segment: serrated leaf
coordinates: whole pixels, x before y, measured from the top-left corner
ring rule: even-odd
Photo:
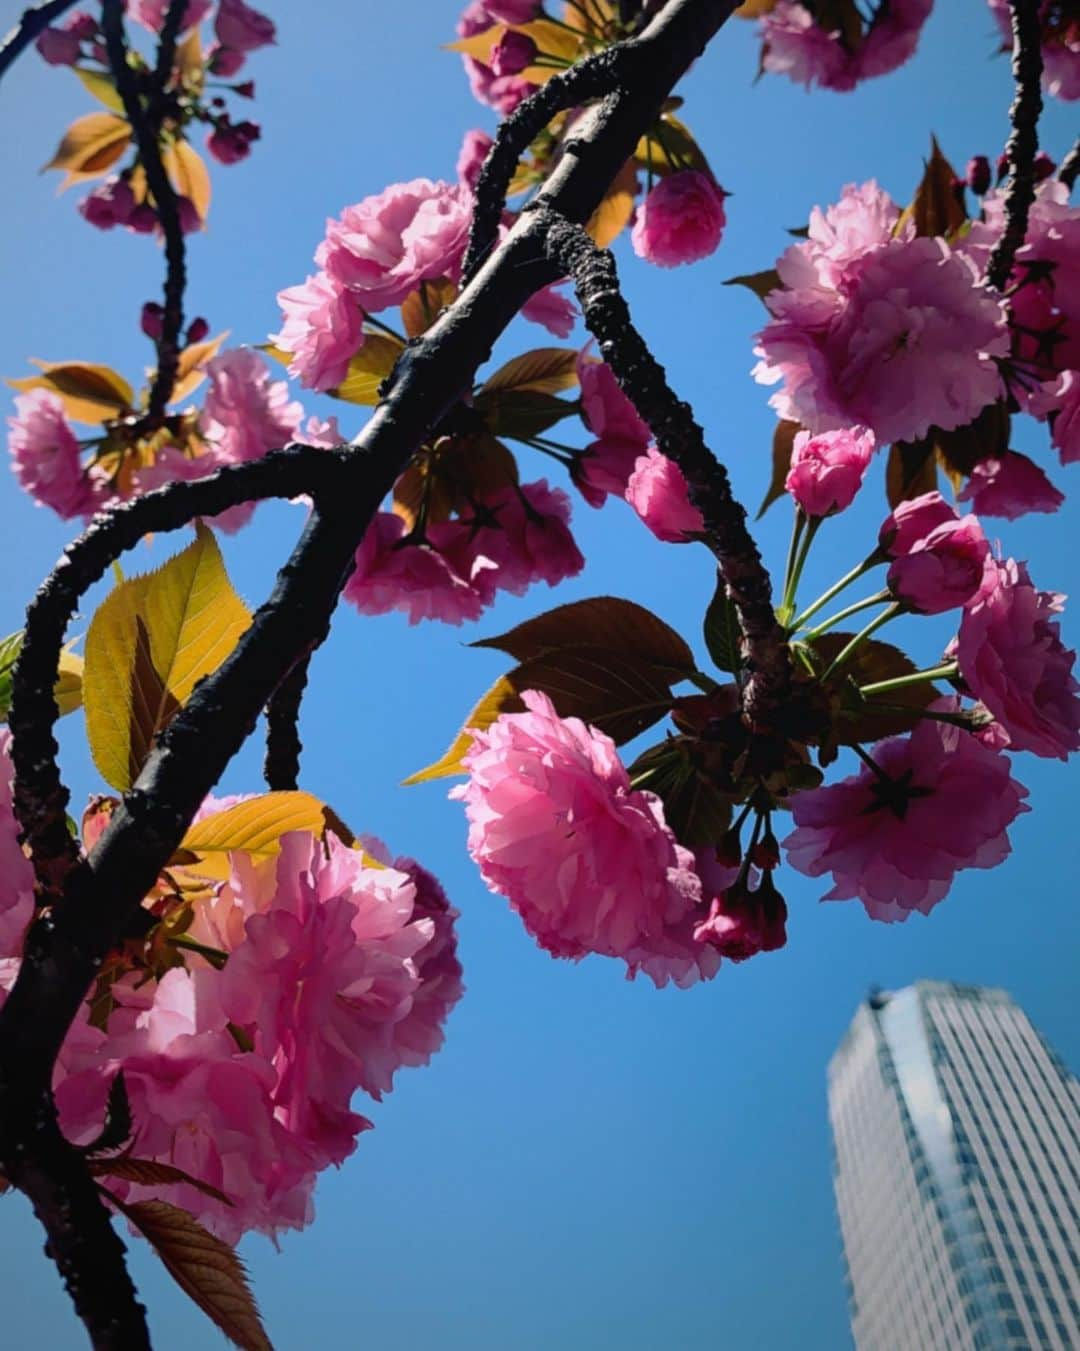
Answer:
[[[423,282],[421,287],[407,296],[400,308],[402,322],[406,335],[411,338],[422,335],[436,319],[443,308],[451,304],[458,294],[458,285],[447,277]]]
[[[199,26],[195,24],[177,44],[175,66],[183,83],[194,92],[200,92],[205,82],[205,68]]]
[[[87,1166],[93,1177],[110,1177],[145,1186],[186,1184],[229,1207],[234,1204],[229,1197],[217,1188],[172,1165],[155,1160],[137,1159],[124,1154],[112,1157],[90,1159]]]
[[[256,858],[269,858],[279,853],[281,836],[291,831],[307,831],[321,838],[327,826],[326,806],[318,799],[304,791],[280,791],[263,794],[241,802],[192,825],[179,846],[181,854],[195,856],[191,861],[185,858],[184,867],[205,877],[227,878],[229,871],[228,853],[242,851]]]
[[[526,621],[503,634],[476,641],[470,646],[500,650],[522,662],[563,647],[588,645],[643,658],[665,671],[686,675],[695,670],[693,654],[684,639],[660,618],[644,607],[622,598],[603,596],[565,604]]]
[[[47,389],[60,397],[67,415],[74,420],[91,424],[99,424],[122,415],[133,407],[134,393],[129,383],[117,372],[107,365],[77,361],[49,362],[31,358],[31,363],[41,370],[43,374],[6,381],[8,385],[24,393],[34,389]]]
[[[723,794],[714,782],[695,767],[690,747],[694,744],[686,738],[669,739],[644,751],[629,768],[628,773],[634,785],[656,793],[663,801],[665,819],[681,844],[693,847],[719,843],[730,824],[731,799]]]
[[[737,675],[742,668],[741,646],[742,634],[734,604],[730,599],[723,579],[718,573],[716,589],[706,612],[704,620],[704,637],[710,656],[719,670]]]
[[[772,450],[772,465],[770,483],[757,514],[756,519],[760,519],[772,504],[784,496],[786,491],[785,484],[790,467],[795,436],[802,430],[800,424],[782,419],[776,426],[773,437]]]
[[[474,406],[494,435],[526,440],[541,435],[562,420],[578,413],[578,403],[531,389],[511,388],[496,388],[476,394]]]
[[[556,347],[546,347],[532,350],[510,360],[487,379],[481,387],[480,393],[509,389],[529,391],[550,395],[578,386],[577,365],[579,354],[576,350]]]
[[[106,172],[124,152],[130,138],[131,127],[125,119],[109,112],[95,112],[78,119],[68,127],[52,159],[43,166],[43,170],[58,169],[67,171],[61,190],[76,182],[100,176]]]
[[[244,1351],[273,1351],[249,1286],[244,1266],[233,1249],[208,1231],[185,1210],[162,1201],[126,1202],[107,1192],[110,1201],[148,1240],[176,1282],[230,1340]]]
[[[932,137],[931,155],[925,166],[923,176],[917,188],[912,202],[901,214],[894,228],[894,234],[899,234],[910,221],[914,222],[916,235],[950,237],[967,222],[967,214],[962,195],[953,188],[957,180],[957,172],[942,153],[935,137]]]
[[[368,333],[360,350],[350,361],[346,377],[339,386],[327,392],[332,396],[347,402],[374,407],[379,401],[379,387],[391,372],[404,348],[400,342],[385,335]]]
[[[101,1131],[90,1143],[83,1147],[83,1152],[89,1156],[102,1152],[121,1148],[129,1139],[132,1133],[132,1117],[123,1072],[118,1070],[111,1082],[107,1099],[105,1120]],[[94,1164],[90,1163],[91,1171]]]
[[[204,224],[208,216],[212,190],[210,176],[205,163],[197,151],[186,140],[176,140],[162,152],[162,161],[174,190],[191,201],[200,219]]]
[[[58,678],[53,690],[57,704],[59,717],[78,709],[82,700],[82,685],[83,659],[66,647],[61,653]],[[23,634],[21,630],[0,640],[0,722],[6,721],[11,706],[13,673],[22,644]]]
[[[767,295],[783,286],[777,269],[773,268],[754,273],[738,275],[727,279],[722,284],[726,286],[741,286],[752,291],[758,298],[764,301]]]
[[[931,681],[910,685],[867,697],[860,695],[856,687],[911,674],[918,669],[909,657],[893,645],[873,638],[862,642],[837,676],[841,700],[834,716],[832,740],[841,745],[875,741],[911,730],[918,722],[920,712],[941,695]],[[815,638],[810,645],[816,670],[824,671],[854,635],[850,633],[830,632]]]
[[[180,353],[176,378],[170,398],[169,403],[174,404],[186,399],[207,378],[204,369],[205,364],[215,356],[230,333],[227,329],[215,337],[199,343],[190,344]],[[292,359],[286,355],[287,362]]]
[[[483,695],[466,718],[462,728],[446,751],[438,760],[404,779],[403,786],[410,786],[440,778],[463,773],[462,761],[472,744],[473,737],[463,728],[486,730],[503,712],[521,712],[524,706],[514,685],[507,676],[503,676]]]
[[[581,54],[583,46],[581,38],[562,25],[545,18],[539,18],[527,23],[513,25],[514,30],[530,37],[535,42],[539,52],[545,56],[558,58],[569,63],[576,61]],[[558,73],[558,68],[551,65],[535,66],[525,67],[519,77],[537,84],[544,83]]]
[[[895,442],[890,448],[886,468],[886,489],[889,505],[894,508],[902,501],[914,498],[937,488],[937,470],[933,444],[928,440],[909,443]]]
[[[219,667],[250,623],[250,613],[231,586],[213,532],[199,523],[193,543],[154,572],[125,581],[108,596],[94,616],[87,635],[84,685],[88,738],[95,763],[109,785],[126,792],[136,778],[157,736],[189,697],[197,681]]]
[[[650,168],[655,176],[663,176],[689,168],[705,173],[710,173],[708,161],[687,126],[674,116],[665,115],[639,141],[635,151],[635,161],[644,168]]]
[[[637,165],[631,158],[622,167],[608,188],[601,202],[586,224],[586,230],[599,248],[607,248],[629,223],[633,216],[637,191]]]
[[[124,112],[123,102],[110,75],[88,67],[73,66],[72,69],[89,93],[111,111],[123,116]]]

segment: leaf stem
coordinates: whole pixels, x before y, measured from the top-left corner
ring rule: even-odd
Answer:
[[[407,346],[408,339],[392,327],[373,315],[365,312],[364,318],[366,322],[381,330],[389,336]]]
[[[854,653],[861,644],[883,625],[902,612],[903,606],[898,602],[893,602],[868,623],[862,630],[851,639],[829,665],[821,678],[823,683],[842,666]]]
[[[953,661],[936,667],[916,671],[889,679],[860,686],[860,692],[865,696],[906,687],[935,679],[950,678],[956,675],[958,670],[957,662]]]
[[[882,603],[890,598],[890,593],[886,590],[882,590],[874,594],[850,605],[831,616],[813,629],[806,632],[803,636],[803,641],[809,641],[823,634],[852,615],[871,606]]]
[[[837,595],[864,574],[883,560],[876,550],[827,590],[790,623],[789,631],[794,633],[810,618],[817,613]]]

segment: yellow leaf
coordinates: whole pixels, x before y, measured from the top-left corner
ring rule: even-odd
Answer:
[[[158,733],[185,703],[198,680],[218,668],[250,624],[250,612],[232,589],[213,533],[200,523],[193,543],[154,572],[127,580],[108,596],[94,616],[87,634],[83,685],[88,737],[95,764],[110,786],[125,792],[136,779]]]
[[[53,157],[42,169],[65,169],[67,173],[62,189],[75,182],[101,175],[121,156],[130,137],[130,127],[127,121],[110,113],[91,113],[79,119],[68,127]]]
[[[227,329],[214,338],[200,343],[191,344],[182,351],[178,364],[177,377],[169,403],[174,404],[180,402],[189,396],[206,378],[203,366],[214,357],[229,334]]]
[[[112,111],[123,116],[124,112],[123,102],[111,77],[103,72],[87,67],[76,67],[72,68],[89,93]]]
[[[180,845],[180,850],[199,856],[196,861],[183,863],[185,867],[203,876],[226,878],[229,871],[228,854],[233,851],[242,851],[260,858],[270,857],[279,853],[281,836],[292,831],[307,831],[321,838],[327,826],[326,807],[317,798],[303,791],[284,791],[267,793],[239,803],[192,825]]]
[[[552,347],[533,349],[509,361],[485,381],[481,393],[502,389],[515,389],[552,394],[578,385],[577,368],[577,350]]]
[[[488,690],[466,718],[463,729],[440,759],[403,780],[403,785],[413,785],[443,777],[464,773],[462,761],[472,744],[472,737],[466,729],[485,730],[504,712],[521,711],[524,706],[514,686],[508,677],[503,676]]]
[[[490,58],[492,49],[507,30],[506,25],[496,24],[491,27],[473,35],[445,44],[445,49],[458,52],[486,64]]]
[[[177,45],[176,54],[176,68],[180,73],[181,81],[190,89],[195,92],[201,91],[205,77],[205,70],[199,28],[196,24]]]
[[[208,216],[211,194],[211,180],[204,161],[187,141],[177,140],[163,151],[162,159],[170,180],[176,192],[188,198],[194,206],[204,224]]]
[[[745,0],[733,13],[734,17],[746,19],[755,19],[772,11],[779,0]]]
[[[360,350],[350,361],[346,377],[339,386],[329,392],[332,396],[347,402],[374,407],[379,401],[378,389],[382,382],[390,373],[404,348],[400,342],[387,336],[368,333]],[[269,353],[276,357],[276,352]]]
[[[528,36],[536,43],[539,54],[546,56],[553,56],[569,63],[576,61],[584,50],[584,42],[580,36],[549,20],[541,18],[526,24],[514,25],[515,30]],[[559,73],[559,67],[550,65],[531,65],[520,72],[520,78],[539,84],[545,83],[554,75]]]
[[[610,186],[604,198],[586,225],[586,230],[600,248],[607,248],[627,225],[633,214],[637,183],[636,165],[631,159],[623,167]]]
[[[177,1284],[241,1351],[272,1351],[241,1260],[230,1246],[210,1233],[187,1211],[165,1202],[154,1200],[129,1203],[106,1191],[109,1200],[148,1240]]]
[[[446,277],[422,283],[421,287],[408,295],[400,308],[403,326],[408,337],[415,337],[425,332],[435,320],[442,309],[451,304],[458,294],[458,286]]]
[[[53,691],[60,717],[77,709],[82,701],[82,687],[84,664],[83,658],[65,649],[61,654],[58,678]]]
[[[61,398],[68,416],[79,422],[97,424],[116,417],[130,410],[134,399],[133,389],[121,375],[106,365],[74,361],[64,362],[47,362],[31,359],[31,363],[43,371],[42,375],[9,380],[7,384],[23,393],[38,388],[48,389]]]

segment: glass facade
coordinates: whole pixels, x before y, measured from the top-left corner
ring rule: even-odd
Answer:
[[[1078,1351],[1080,1347],[1080,1088],[1005,991],[921,981],[897,993],[874,995],[860,1007],[829,1067],[829,1107],[834,1143],[834,1177],[854,1335],[858,1351]]]

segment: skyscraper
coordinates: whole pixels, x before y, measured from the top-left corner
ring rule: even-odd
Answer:
[[[828,1068],[829,1107],[834,1143],[836,1196],[844,1247],[854,1337],[859,1351],[995,1351],[1018,1348],[1075,1351],[1080,1347],[1080,1087],[1038,1035],[1028,1018],[1005,991],[926,981],[895,993],[873,995],[861,1006]]]

